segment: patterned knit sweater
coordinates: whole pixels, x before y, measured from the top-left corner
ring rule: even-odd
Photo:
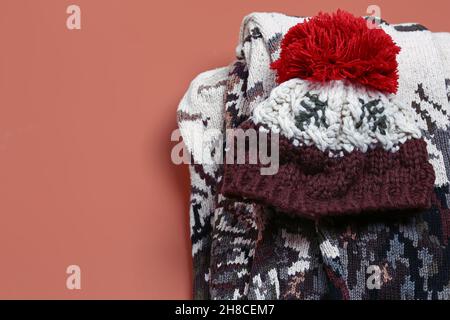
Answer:
[[[450,232],[450,158],[450,33],[431,33],[424,26],[416,24],[392,25],[382,21],[381,27],[402,50],[398,56],[399,82],[397,97],[401,104],[412,108],[423,138],[427,144],[428,157],[436,176],[431,209],[412,212],[404,216],[369,216],[324,218],[316,221],[280,214],[275,208],[248,201],[230,199],[220,193],[223,175],[223,165],[205,161],[205,155],[210,156],[219,140],[218,136],[229,128],[236,128],[248,119],[257,106],[269,97],[276,85],[275,72],[268,66],[280,56],[280,42],[289,29],[305,19],[274,13],[254,13],[244,18],[236,51],[237,59],[230,66],[203,73],[194,80],[180,103],[177,115],[182,136],[194,162],[190,165],[191,183],[190,221],[194,272],[194,298],[199,299],[450,299],[450,250],[448,243]],[[374,282],[373,274],[378,276]]]

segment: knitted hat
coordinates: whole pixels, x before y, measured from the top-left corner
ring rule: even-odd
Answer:
[[[269,139],[274,134],[280,134],[280,161],[278,173],[274,175],[260,175],[261,164],[239,164],[229,163],[225,165],[222,190],[225,196],[255,200],[288,213],[314,218],[330,215],[357,214],[364,212],[391,211],[429,208],[435,177],[433,168],[428,161],[427,146],[416,123],[412,107],[396,103],[395,96],[398,85],[398,77],[396,56],[400,50],[382,29],[370,29],[365,20],[340,10],[333,14],[321,14],[291,28],[282,41],[280,58],[271,65],[277,73],[278,86],[274,88],[269,97],[254,109],[251,119],[241,125],[242,129],[270,130]]]

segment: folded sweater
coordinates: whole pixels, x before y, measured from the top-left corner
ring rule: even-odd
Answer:
[[[194,265],[194,298],[202,299],[448,299],[450,295],[450,250],[447,244],[450,231],[449,196],[450,163],[449,155],[450,37],[449,33],[432,33],[419,24],[391,25],[383,21],[381,27],[401,49],[397,59],[399,74],[397,100],[403,105],[411,107],[427,148],[428,158],[435,172],[435,180],[431,208],[403,216],[383,217],[379,216],[326,218],[316,221],[284,214],[280,208],[264,205],[259,202],[225,197],[221,192],[223,165],[212,161],[217,146],[226,129],[237,127],[249,119],[254,109],[266,99],[277,85],[275,73],[269,65],[280,57],[280,42],[290,28],[306,20],[274,13],[255,13],[246,17],[242,23],[236,61],[227,67],[203,73],[194,80],[180,104],[178,111],[179,126],[186,146],[192,156],[193,162],[190,167],[192,189],[190,210],[192,250]]]

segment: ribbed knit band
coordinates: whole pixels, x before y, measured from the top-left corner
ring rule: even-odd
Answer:
[[[354,151],[339,158],[331,158],[314,146],[295,147],[286,137],[280,136],[280,161],[278,174],[272,175],[261,175],[261,164],[226,164],[223,178],[222,191],[225,196],[253,200],[275,207],[281,211],[294,215],[315,218],[326,216],[347,215],[376,212],[393,212],[414,209],[430,208],[435,175],[432,165],[428,161],[428,155],[425,141],[421,139],[411,139],[402,144],[397,152],[392,152],[379,148],[365,152]],[[245,129],[260,129],[248,120],[240,128]]]

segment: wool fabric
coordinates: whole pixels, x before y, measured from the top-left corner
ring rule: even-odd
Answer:
[[[302,23],[295,26],[288,32],[282,41],[280,59],[272,63],[271,67],[277,71],[277,80],[281,83],[294,78],[306,79],[312,81],[322,82],[345,79],[377,90],[396,93],[398,85],[398,77],[396,56],[401,49],[393,43],[391,38],[381,28],[369,28],[366,21],[362,18],[356,18],[348,12],[340,10],[332,14],[320,13],[316,16],[309,19],[307,23]]]
[[[226,198],[220,191],[224,168],[220,163],[202,163],[196,136],[204,133],[236,128],[251,117],[255,107],[268,98],[273,89],[277,86],[276,73],[269,66],[280,57],[281,41],[290,29],[308,19],[275,13],[253,13],[244,18],[241,28],[236,60],[227,67],[206,72],[196,78],[183,98],[178,109],[179,126],[185,143],[195,161],[190,165],[191,181],[190,220],[194,278],[194,298],[201,299],[450,299],[450,249],[448,242],[450,227],[449,198],[450,158],[449,148],[450,130],[449,112],[450,82],[450,33],[433,33],[420,24],[411,23],[394,25],[381,20],[380,26],[401,49],[397,58],[399,75],[396,101],[402,106],[410,106],[427,146],[428,156],[436,175],[431,208],[402,216],[395,215],[323,218],[317,221],[291,216],[252,201]],[[367,285],[370,270],[380,271],[381,281],[379,289],[370,289]],[[211,135],[203,153],[210,151],[216,136]]]

